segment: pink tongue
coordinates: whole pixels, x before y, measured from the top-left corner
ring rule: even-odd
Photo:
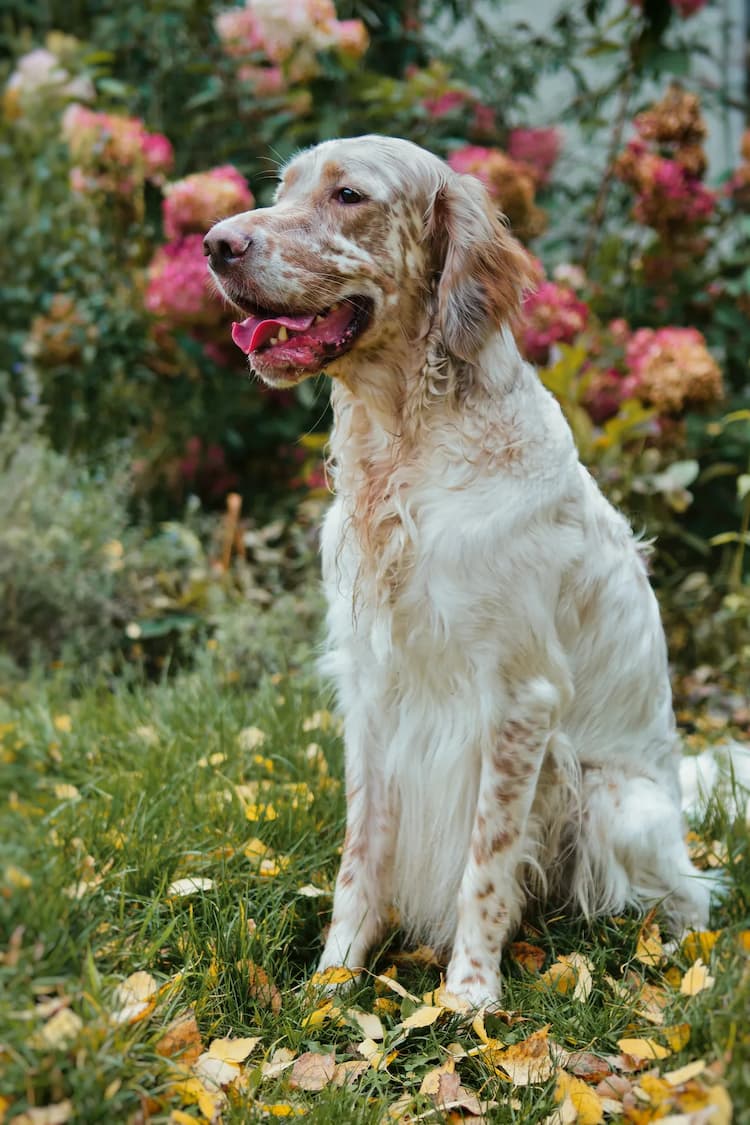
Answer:
[[[241,322],[235,322],[232,327],[232,339],[242,351],[247,354],[261,346],[278,333],[278,329],[283,326],[294,331],[306,331],[314,321],[314,314],[307,316],[280,316],[269,319],[251,316]]]

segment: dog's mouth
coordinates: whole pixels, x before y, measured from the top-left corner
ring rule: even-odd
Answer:
[[[341,300],[317,313],[292,315],[278,313],[262,308],[244,306],[243,310],[251,313],[243,320],[232,325],[232,339],[254,364],[266,368],[293,368],[303,372],[318,371],[333,360],[350,350],[369,324],[373,303],[369,297],[353,296]]]

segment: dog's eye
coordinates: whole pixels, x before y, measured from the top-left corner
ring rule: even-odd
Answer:
[[[337,191],[334,198],[339,202],[343,204],[355,204],[364,200],[364,196],[355,190],[348,187],[343,187]]]

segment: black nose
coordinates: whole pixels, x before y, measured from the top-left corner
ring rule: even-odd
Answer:
[[[212,269],[218,273],[226,272],[244,256],[252,243],[252,238],[248,235],[233,231],[226,229],[218,232],[210,231],[205,237],[203,242],[204,254],[209,258]]]

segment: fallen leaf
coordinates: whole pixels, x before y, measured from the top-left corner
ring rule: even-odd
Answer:
[[[330,1084],[338,1087],[352,1085],[370,1068],[370,1062],[364,1058],[360,1060],[350,1060],[337,1064]]]
[[[700,956],[684,975],[680,985],[680,994],[688,996],[693,996],[701,992],[712,988],[715,982],[715,978],[709,974],[708,968]]]
[[[209,1046],[207,1054],[213,1058],[232,1063],[242,1063],[252,1052],[260,1041],[260,1037],[248,1037],[246,1038],[221,1038],[213,1040]]]
[[[257,965],[251,960],[240,962],[239,967],[243,968],[247,974],[248,990],[249,997],[261,1007],[269,1009],[275,1016],[280,1013],[282,1005],[282,997],[280,991],[269,976],[265,969]]]
[[[554,1093],[556,1103],[570,1102],[575,1111],[575,1115],[572,1120],[583,1125],[599,1125],[604,1119],[604,1113],[600,1098],[584,1081],[564,1071],[558,1071]]]
[[[54,727],[58,732],[69,733],[72,731],[72,722],[70,714],[60,714],[53,717],[53,723]]]
[[[298,887],[296,893],[301,896],[311,898],[330,896],[332,892],[318,887],[313,884],[307,884],[300,887]]]
[[[212,889],[214,884],[212,878],[200,877],[185,877],[172,882],[168,887],[166,893],[170,897],[179,897],[186,896],[207,891]]]
[[[611,1069],[606,1060],[588,1052],[576,1051],[568,1054],[564,1066],[576,1076],[590,1083],[599,1082],[612,1073]]]
[[[565,995],[575,989],[577,982],[577,975],[573,966],[559,957],[539,978],[539,982],[553,990]]]
[[[501,1050],[492,1049],[483,1056],[488,1059],[496,1070],[500,1070],[506,1074],[515,1085],[541,1084],[550,1078],[554,1070],[548,1038],[549,1024],[524,1040]]]
[[[647,920],[642,927],[638,937],[635,955],[635,959],[646,966],[655,967],[659,966],[666,958],[661,938],[658,924],[650,922]]]
[[[19,1115],[14,1117],[9,1125],[63,1125],[70,1120],[73,1114],[73,1103],[67,1099],[59,1103],[42,1107],[32,1108]]]
[[[240,1070],[238,1062],[226,1060],[216,1056],[212,1056],[209,1052],[203,1052],[194,1063],[192,1069],[194,1076],[205,1088],[210,1093],[215,1093],[225,1086],[231,1085],[239,1076]]]
[[[263,1079],[268,1079],[277,1077],[291,1066],[296,1056],[296,1052],[288,1048],[279,1048],[272,1053],[271,1059],[264,1061],[261,1065],[261,1075]]]
[[[63,1008],[50,1018],[33,1038],[32,1043],[35,1047],[56,1050],[64,1050],[77,1039],[84,1025],[82,1019],[75,1013],[68,1008]]]
[[[342,966],[332,966],[320,972],[315,972],[310,979],[310,983],[313,987],[334,986],[346,984],[355,980],[359,974],[357,970]]]
[[[155,1045],[156,1052],[163,1057],[177,1059],[186,1067],[190,1067],[197,1059],[203,1051],[203,1046],[194,1011],[191,1009],[173,1019]]]
[[[170,1113],[168,1120],[168,1125],[196,1125],[196,1118],[183,1110],[173,1109]]]
[[[434,949],[430,946],[421,943],[416,949],[409,951],[401,951],[394,955],[394,960],[402,964],[411,965],[416,965],[427,968],[441,968],[444,963],[437,955]]]
[[[403,998],[407,998],[418,1003],[420,999],[407,991],[399,982],[384,974],[380,974],[375,977],[375,981]]]
[[[704,1060],[697,1060],[673,1071],[668,1072],[663,1075],[664,1080],[671,1086],[679,1086],[696,1078],[706,1070],[706,1064]]]
[[[661,1059],[669,1056],[673,1051],[651,1039],[643,1038],[624,1038],[617,1041],[617,1045],[624,1054],[632,1056],[636,1059]]]
[[[211,1122],[217,1120],[226,1101],[226,1097],[222,1089],[208,1089],[197,1076],[192,1076],[174,1083],[171,1088],[176,1096],[180,1098],[184,1104],[196,1104],[204,1118]]]
[[[364,1035],[373,1040],[383,1040],[385,1033],[382,1024],[378,1016],[374,1014],[361,1011],[355,1009],[351,1009],[346,1012],[347,1018],[357,1023]]]
[[[241,751],[250,752],[256,750],[262,746],[266,740],[266,734],[259,728],[252,726],[241,729],[237,736],[237,742]]]
[[[699,959],[707,962],[722,932],[720,929],[716,931],[694,931],[686,935],[681,944],[681,952],[691,963]]]
[[[547,956],[544,950],[539,947],[524,941],[512,942],[509,948],[511,956],[515,962],[528,971],[534,973],[541,971]]]
[[[681,1023],[661,1028],[659,1034],[664,1037],[673,1052],[677,1053],[684,1048],[690,1039],[691,1032],[689,1023]]]
[[[131,975],[116,988],[113,997],[115,1008],[111,1016],[112,1021],[117,1024],[129,1024],[137,1022],[147,1016],[154,1009],[158,985],[155,979],[150,974],[143,971],[137,971]]]
[[[399,1025],[404,1028],[409,1029],[423,1028],[429,1026],[435,1022],[445,1009],[437,1006],[424,1005],[418,1008]]]
[[[325,1054],[307,1051],[296,1059],[293,1066],[290,1081],[291,1087],[313,1092],[321,1090],[332,1081],[336,1068],[335,1057],[334,1053]]]
[[[69,783],[62,782],[54,784],[53,789],[56,798],[60,800],[78,800],[80,797],[80,792],[76,786]]]

